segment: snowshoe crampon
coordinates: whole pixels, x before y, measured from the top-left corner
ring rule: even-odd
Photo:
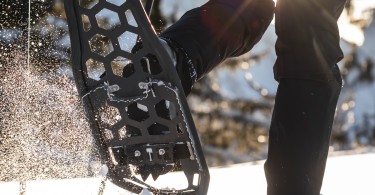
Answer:
[[[139,193],[144,189],[157,194],[207,194],[209,180],[209,174],[197,133],[177,74],[172,63],[171,59],[159,41],[149,21],[147,14],[151,7],[152,1],[147,2],[145,8],[139,0],[65,0],[65,8],[69,26],[71,42],[73,72],[95,139],[98,144],[102,160],[109,168],[107,176],[113,183],[134,193]],[[162,175],[169,174],[175,171],[181,171],[187,185],[181,189],[175,189],[172,185],[167,189],[153,186],[147,182],[150,175],[155,181]]]

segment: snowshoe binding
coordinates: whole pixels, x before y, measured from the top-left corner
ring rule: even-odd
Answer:
[[[209,180],[209,174],[197,133],[180,81],[170,57],[162,46],[151,25],[148,16],[152,6],[152,1],[147,1],[144,7],[140,0],[64,0],[66,13],[70,30],[72,68],[77,87],[83,103],[95,139],[99,148],[101,159],[109,168],[107,176],[113,183],[125,189],[135,193],[140,193],[145,189],[155,194],[196,194],[203,195],[207,193]],[[150,174],[155,181],[162,175],[178,170],[183,172],[187,182],[187,187],[182,189],[160,189],[152,186],[146,182]]]

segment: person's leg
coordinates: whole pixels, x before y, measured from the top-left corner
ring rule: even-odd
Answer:
[[[343,9],[346,0],[278,0],[276,8],[276,30],[278,37],[276,48],[278,57],[274,67],[275,78],[279,81],[279,85],[274,108],[269,137],[269,149],[268,158],[265,164],[265,171],[268,184],[268,195],[319,195],[322,183],[328,151],[332,125],[336,106],[341,87],[341,77],[336,63],[343,57],[339,44],[340,38],[337,25],[337,20]]]
[[[203,6],[189,11],[176,23],[164,31],[159,37],[165,40],[179,53],[185,53],[188,60],[184,59],[186,62],[177,62],[177,70],[181,78],[185,93],[189,93],[192,85],[195,81],[203,76],[228,57],[238,56],[247,52],[259,41],[272,20],[274,12],[274,2],[271,0],[211,0]],[[181,56],[177,61],[183,60]]]
[[[266,176],[268,184],[268,195],[319,195],[325,168],[328,151],[332,123],[337,101],[341,86],[336,81],[326,82],[319,82],[310,80],[294,79],[281,79],[278,88],[269,135],[269,151],[268,158],[265,165]]]
[[[159,37],[162,44],[170,56],[175,62],[176,69],[181,81],[185,94],[188,95],[194,82],[198,79],[202,77],[221,62],[227,58],[237,56],[249,51],[260,39],[272,20],[274,11],[274,4],[272,0],[211,0],[202,6],[188,12],[176,23],[164,31]],[[159,166],[143,167],[139,168],[138,172],[145,178],[150,174],[160,175],[169,171],[174,168],[171,166]],[[141,111],[136,107],[129,108],[127,111],[137,118]],[[167,116],[169,111],[167,104],[165,107],[157,108],[163,115]],[[142,42],[138,42],[131,51],[134,52],[142,48]],[[159,63],[151,59],[149,64]],[[127,73],[124,69],[123,74]]]

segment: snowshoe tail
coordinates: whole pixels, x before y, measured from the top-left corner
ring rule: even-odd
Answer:
[[[159,41],[150,23],[145,10],[140,0],[98,0],[94,1],[64,0],[66,13],[70,30],[72,68],[77,87],[86,111],[87,116],[103,162],[108,166],[109,172],[107,176],[113,183],[134,193],[139,193],[145,188],[155,194],[196,194],[203,195],[207,193],[209,181],[209,174],[197,133],[179,78],[175,70],[171,59]],[[144,182],[150,175],[156,180],[162,175],[169,173],[176,169],[183,171],[188,183],[187,189],[175,190],[158,189]],[[149,1],[146,10],[151,10]],[[198,175],[198,183],[193,181]]]

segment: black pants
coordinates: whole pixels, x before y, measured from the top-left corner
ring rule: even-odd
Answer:
[[[268,184],[268,195],[319,195],[325,168],[334,113],[341,87],[341,78],[339,70],[336,64],[343,56],[339,44],[340,38],[337,25],[337,20],[344,8],[345,0],[278,0],[276,7],[276,32],[278,36],[276,47],[277,59],[274,66],[275,79],[279,82],[271,124],[269,138],[269,152],[265,167],[265,171]],[[258,42],[271,21],[274,10],[273,2],[269,0],[211,0],[207,4],[186,13],[178,22],[162,33],[161,37],[171,40],[183,48],[191,59],[196,69],[198,77],[202,77],[226,58],[240,55],[247,52]]]

